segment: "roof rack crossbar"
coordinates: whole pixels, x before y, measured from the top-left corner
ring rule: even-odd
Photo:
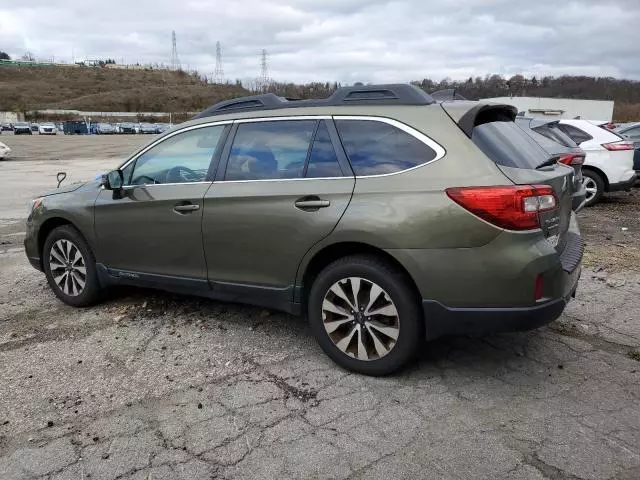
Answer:
[[[278,96],[272,93],[244,97],[220,102],[199,113],[195,118],[202,118],[232,112],[288,108],[320,106],[341,106],[356,103],[363,105],[385,105],[389,104],[408,105],[428,105],[436,102],[433,97],[414,85],[406,84],[391,84],[389,85],[374,85],[346,87],[339,88],[329,97],[322,99],[292,100]]]

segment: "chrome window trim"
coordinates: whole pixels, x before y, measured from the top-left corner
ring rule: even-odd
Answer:
[[[417,139],[428,146],[435,151],[436,156],[429,161],[413,167],[395,172],[383,174],[371,175],[332,177],[300,178],[274,179],[232,180],[218,180],[214,183],[237,183],[260,182],[282,182],[308,180],[364,179],[369,178],[385,177],[400,174],[414,170],[439,160],[446,155],[446,150],[434,140],[412,127],[397,120],[386,117],[365,115],[301,115],[299,116],[273,117],[264,117],[236,120],[235,123],[246,123],[279,120],[297,120],[312,119],[335,120],[363,120],[376,121],[394,126]]]
[[[370,175],[356,175],[355,178],[359,179],[385,177],[401,174],[423,167],[441,159],[446,155],[446,150],[437,142],[418,130],[408,125],[397,120],[386,117],[378,116],[356,115],[332,115],[333,120],[357,120],[376,121],[394,126],[417,139],[435,151],[436,155],[433,159],[410,168],[389,173]]]
[[[200,181],[196,182],[190,182],[168,183],[145,184],[135,185],[127,185],[122,187],[122,190],[131,190],[137,188],[157,187],[162,186],[176,186],[178,185],[183,186],[190,185],[205,184],[209,184],[214,183],[211,181]]]
[[[123,164],[118,168],[122,170],[130,164],[136,160],[142,155],[152,148],[170,138],[176,135],[189,131],[201,128],[223,125],[228,125],[233,123],[233,120],[227,120],[221,121],[199,124],[186,127],[166,135],[158,139],[130,158]]]
[[[364,175],[333,177],[292,178],[274,179],[228,180],[220,180],[201,182],[192,182],[157,184],[127,185],[122,188],[127,189],[151,186],[174,185],[183,185],[205,183],[239,183],[262,182],[281,182],[300,181],[321,180],[360,179],[386,177],[405,173],[423,167],[441,159],[446,155],[446,150],[438,143],[423,133],[408,125],[397,120],[382,116],[360,115],[306,115],[245,118],[241,119],[219,121],[195,125],[178,130],[154,142],[128,160],[119,169],[123,169],[149,150],[169,138],[181,133],[200,128],[223,125],[265,122],[269,121],[314,120],[357,120],[376,121],[394,126],[417,139],[435,151],[436,155],[433,159],[416,166],[395,172],[372,175]]]
[[[332,116],[330,115],[304,115],[294,116],[266,117],[261,117],[241,119],[234,120],[234,123],[240,124],[247,123],[255,123],[271,121],[287,121],[296,120],[300,121],[305,120],[331,120]]]
[[[279,182],[300,181],[323,180],[354,180],[354,176],[342,176],[338,177],[319,177],[299,178],[261,179],[239,180],[223,180],[215,181],[214,184],[231,183],[239,183],[262,182]]]

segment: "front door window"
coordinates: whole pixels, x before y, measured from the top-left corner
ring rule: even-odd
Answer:
[[[206,180],[210,164],[225,127],[224,124],[193,129],[176,134],[162,141],[141,155],[137,159],[124,169],[125,185],[172,184],[177,183],[200,182]]]

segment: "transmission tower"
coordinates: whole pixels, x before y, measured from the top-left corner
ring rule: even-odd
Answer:
[[[177,44],[176,35],[175,31],[172,31],[172,49],[171,66],[172,70],[181,70],[181,66],[177,51]]]
[[[269,67],[268,62],[268,55],[266,49],[262,49],[260,58],[262,59],[260,63],[261,67],[261,71],[258,83],[261,90],[266,91],[270,83],[269,75],[268,71]]]
[[[224,83],[224,72],[222,64],[222,52],[221,45],[220,41],[216,41],[216,64],[214,74],[214,83],[220,84]]]

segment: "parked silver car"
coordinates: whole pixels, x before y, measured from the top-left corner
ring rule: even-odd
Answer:
[[[113,125],[109,123],[98,123],[96,129],[96,133],[99,134],[114,134],[117,132],[116,131]]]
[[[139,133],[144,134],[154,134],[158,133],[158,129],[156,125],[157,124],[147,123],[140,123],[140,129]]]

